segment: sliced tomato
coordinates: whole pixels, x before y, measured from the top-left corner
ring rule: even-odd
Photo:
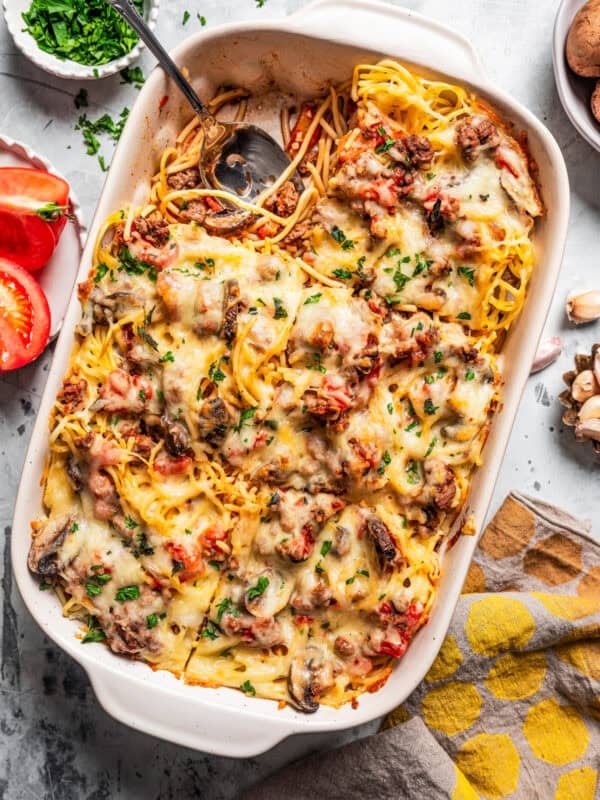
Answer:
[[[12,214],[11,231],[15,231],[14,215],[27,217],[25,234],[31,228],[34,241],[34,249],[38,254],[38,258],[21,260],[2,250],[0,254],[12,259],[31,270],[38,269],[49,261],[50,256],[44,255],[47,261],[39,262],[44,250],[35,247],[35,241],[43,240],[49,248],[49,238],[39,223],[44,223],[53,233],[56,246],[66,222],[65,214],[57,213],[54,218],[41,219],[36,213],[51,204],[68,211],[70,186],[66,181],[48,172],[31,168],[7,167],[0,169],[0,210],[5,214]],[[4,228],[0,228],[0,245],[5,235]],[[38,262],[39,266],[29,266]]]
[[[39,356],[49,339],[51,317],[47,299],[37,281],[24,269],[18,265],[5,260],[0,260],[0,372],[12,370],[29,363]]]
[[[51,258],[57,243],[51,224],[34,214],[24,214],[8,210],[0,205],[0,258],[7,259],[21,266],[30,271],[38,270],[47,264]]]
[[[68,205],[70,188],[68,183],[62,179],[48,172],[32,168],[6,167],[0,169],[0,204],[18,211],[33,212],[50,203],[62,206]]]

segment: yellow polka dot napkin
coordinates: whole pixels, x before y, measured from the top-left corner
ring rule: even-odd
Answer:
[[[600,796],[600,546],[588,537],[589,525],[544,502],[511,492],[482,535],[446,639],[428,675],[407,701],[387,718],[380,733],[326,754],[314,755],[285,768],[245,795],[246,800],[356,799],[397,800],[501,800],[595,800]]]

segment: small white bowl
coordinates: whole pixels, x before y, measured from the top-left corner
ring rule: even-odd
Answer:
[[[17,47],[24,55],[41,68],[50,73],[63,78],[82,80],[91,80],[108,77],[124,69],[137,59],[144,46],[140,40],[130,52],[120,58],[95,67],[77,63],[71,60],[62,60],[41,50],[32,36],[24,30],[23,13],[28,11],[31,5],[31,0],[3,0],[3,6],[7,26]],[[155,27],[159,9],[160,0],[145,0],[145,19],[151,29]]]
[[[567,36],[573,20],[577,12],[584,4],[586,0],[562,0],[556,16],[553,37],[553,62],[555,79],[560,100],[563,107],[571,122],[584,139],[596,150],[600,152],[600,123],[595,120],[590,107],[590,100],[595,84],[596,79],[577,76],[569,67],[566,58],[565,50]]]

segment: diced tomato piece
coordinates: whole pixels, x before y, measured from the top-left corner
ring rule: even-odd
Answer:
[[[297,121],[291,133],[290,139],[286,148],[287,153],[293,158],[295,157],[302,146],[309,128],[315,116],[315,108],[310,104],[306,103],[302,105]],[[317,126],[310,140],[307,151],[308,153],[317,143],[320,136],[320,126]]]
[[[204,198],[205,203],[208,205],[211,210],[215,212],[219,212],[223,210],[223,206],[219,202],[218,200],[209,195]]]
[[[0,207],[0,258],[8,259],[30,271],[36,271],[48,263],[56,246],[56,239],[50,224],[34,214],[24,214],[16,213]]]
[[[43,291],[35,279],[22,267],[0,259],[0,372],[15,369],[32,361],[39,356],[48,341],[51,320],[49,306]]]
[[[159,455],[155,461],[153,467],[155,471],[163,475],[168,476],[182,474],[188,471],[191,467],[193,462],[191,457],[185,455],[174,458],[166,456]]]

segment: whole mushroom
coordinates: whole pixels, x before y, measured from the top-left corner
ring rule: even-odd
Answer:
[[[600,77],[600,0],[589,0],[579,10],[575,16],[569,31],[566,44],[566,55],[569,66],[576,74],[585,77]]]

